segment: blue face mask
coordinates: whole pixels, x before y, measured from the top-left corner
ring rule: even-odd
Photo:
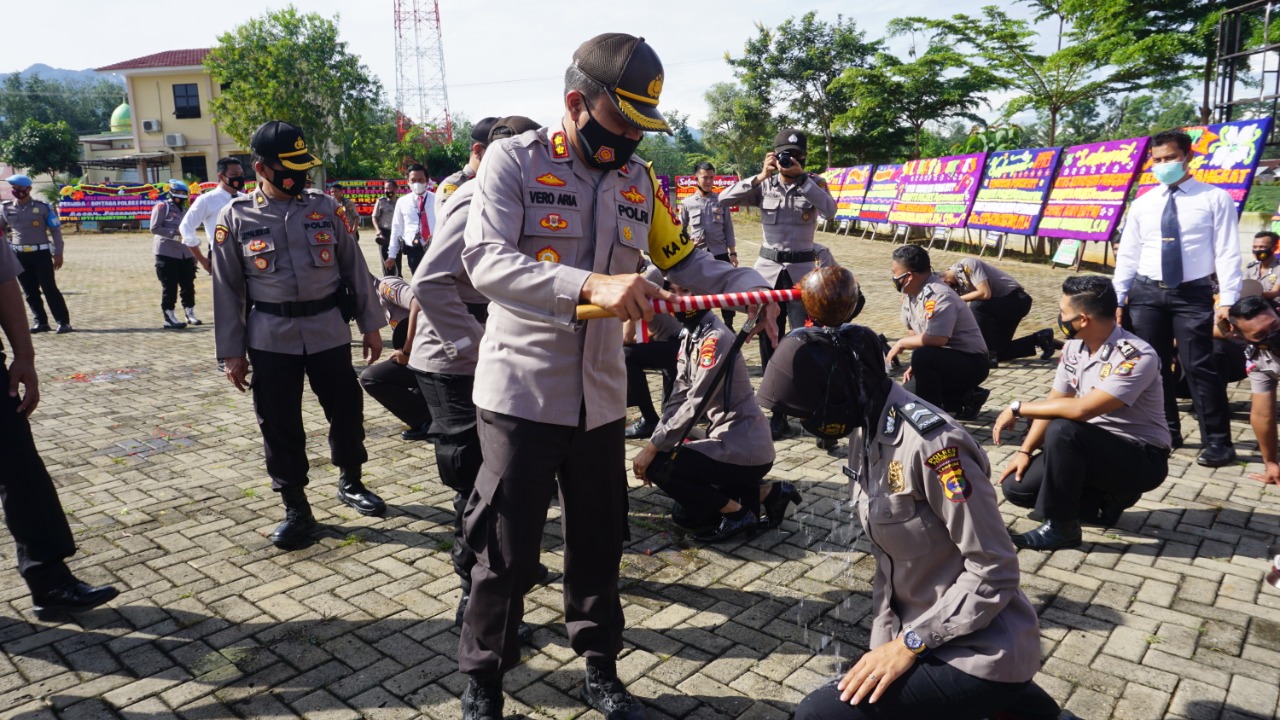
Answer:
[[[1186,172],[1184,163],[1167,162],[1158,164],[1152,165],[1152,173],[1159,182],[1165,185],[1172,185],[1182,179]]]

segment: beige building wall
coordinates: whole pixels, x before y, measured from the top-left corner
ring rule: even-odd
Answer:
[[[198,68],[163,68],[125,71],[127,91],[132,112],[135,153],[166,151],[174,153],[174,159],[164,180],[184,177],[182,157],[203,158],[206,177],[210,180],[216,179],[216,161],[223,156],[247,152],[226,134],[218,131],[212,120],[210,104],[218,91],[210,76]],[[174,86],[196,84],[200,108],[200,118],[177,118],[176,113]],[[186,142],[181,146],[173,147],[166,145],[166,136],[181,134]],[[144,130],[144,121],[159,120],[160,131],[150,132]]]

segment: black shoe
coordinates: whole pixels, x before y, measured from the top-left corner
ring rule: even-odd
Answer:
[[[955,415],[956,419],[967,420],[971,420],[977,418],[981,411],[984,404],[990,395],[991,390],[981,387],[976,387],[971,389],[966,393],[965,397]]]
[[[1171,432],[1171,450],[1175,451],[1184,446],[1184,439],[1180,432]]]
[[[339,501],[351,507],[363,516],[375,516],[380,517],[386,514],[386,504],[381,498],[367,489],[360,480],[361,473],[360,468],[341,468],[337,496]]]
[[[107,585],[94,587],[74,579],[52,590],[32,595],[33,609],[36,617],[42,620],[49,620],[63,613],[85,611],[102,605],[116,598],[120,592],[113,586]]]
[[[420,427],[403,431],[400,436],[403,440],[410,441],[422,441],[430,438],[429,424]]]
[[[837,447],[839,443],[838,439],[828,438],[817,438],[815,444],[818,449],[825,450],[831,450]]]
[[[989,369],[996,369],[999,365],[997,356],[994,354],[988,354],[988,365]]]
[[[1026,549],[1049,551],[1058,549],[1078,547],[1081,543],[1082,536],[1079,522],[1069,522],[1048,520],[1036,529],[1019,535],[1012,535],[1011,539],[1016,547]]]
[[[587,705],[603,714],[607,720],[644,720],[647,716],[644,706],[627,691],[621,680],[617,678],[615,662],[609,661],[595,661],[587,659],[586,679],[580,694],[581,698]]]
[[[462,720],[503,720],[504,697],[502,687],[502,675],[497,673],[470,674],[468,684],[461,697],[462,713]]]
[[[771,529],[780,527],[785,517],[788,504],[795,504],[798,508],[803,497],[791,483],[784,481],[778,481],[763,504],[765,514],[764,525]]]
[[[628,425],[625,430],[624,435],[626,439],[645,439],[651,437],[656,427],[656,421],[646,419],[641,417]]]
[[[276,547],[286,550],[297,549],[306,545],[309,541],[311,532],[317,525],[306,497],[304,488],[288,488],[281,491],[281,496],[286,509],[286,518],[275,530],[271,536],[271,541]]]
[[[465,594],[461,596],[455,615],[455,627],[460,629],[463,624],[463,620],[466,609],[469,603],[469,594]]]
[[[786,415],[778,412],[774,412],[770,420],[771,436],[774,441],[782,440],[790,437],[792,433],[791,428]]]
[[[68,323],[59,323],[56,330],[56,334],[66,334],[74,331],[72,326]]]
[[[1205,467],[1216,468],[1225,466],[1234,462],[1236,458],[1236,454],[1233,446],[1217,443],[1212,443],[1207,445],[1197,457],[1196,460],[1197,464]]]
[[[30,333],[35,334],[35,333],[50,332],[52,328],[47,322],[38,322],[30,328]]]
[[[1113,495],[1105,495],[1102,499],[1099,509],[1095,513],[1091,513],[1089,517],[1081,519],[1081,524],[1106,528],[1112,527],[1119,521],[1125,510],[1134,505],[1142,495],[1137,495],[1124,497]]]
[[[718,525],[713,529],[693,536],[696,541],[707,543],[715,543],[728,540],[743,532],[753,532],[757,525],[757,516],[749,510],[744,508],[734,513],[722,514]]]
[[[1054,335],[1051,329],[1046,328],[1034,333],[1035,344],[1041,349],[1041,359],[1046,360],[1052,358],[1056,348],[1054,342]]]
[[[164,321],[163,327],[166,329],[185,329],[186,323],[181,321],[178,319],[174,310],[164,310],[162,314]]]

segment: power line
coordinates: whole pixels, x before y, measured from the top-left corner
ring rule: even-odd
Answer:
[[[536,77],[463,83],[450,83],[451,87],[458,88],[520,83],[562,80],[564,75]],[[663,64],[666,67],[678,67],[688,65],[722,61],[723,57],[691,60]]]

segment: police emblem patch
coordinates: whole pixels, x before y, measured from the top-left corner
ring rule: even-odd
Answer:
[[[214,238],[216,245],[222,245],[226,240],[229,234],[229,228],[222,225],[217,225],[215,231]]]
[[[621,196],[628,201],[634,204],[641,204],[645,202],[646,198],[638,189],[634,184],[626,190],[619,190]]]
[[[936,300],[930,300],[924,301],[924,311],[926,319],[932,319],[936,308]]]
[[[566,185],[566,182],[557,176],[551,173],[546,173],[535,178],[536,182],[545,185],[555,187],[562,187]]]
[[[901,493],[905,488],[904,468],[902,463],[897,460],[892,460],[888,467],[888,481],[890,489],[892,493]]]
[[[249,242],[248,248],[250,252],[259,252],[267,248],[267,244],[266,241],[260,239],[256,239]]]
[[[712,368],[716,363],[716,353],[717,337],[710,337],[703,341],[699,351],[699,367],[706,369]]]
[[[254,259],[254,263],[255,267],[260,270],[266,270],[269,264],[267,258],[259,257]]]
[[[597,150],[593,157],[599,162],[604,163],[608,163],[613,161],[615,157],[615,152],[613,148],[607,146],[603,146]]]
[[[1099,375],[1100,379],[1105,379],[1112,373],[1112,364],[1108,363],[1103,365],[1100,371]]]
[[[964,475],[963,468],[959,457],[958,446],[949,446],[933,454],[925,462],[938,473],[939,479],[947,499],[954,503],[964,502],[972,494],[972,489]]]
[[[320,251],[319,256],[321,261],[327,263],[332,260],[332,252],[327,248],[325,248]]]
[[[534,256],[537,260],[544,262],[559,263],[561,259],[560,255],[556,250],[549,246],[547,246],[537,251]]]
[[[320,244],[327,244],[332,242],[332,236],[328,233],[323,232],[319,232],[313,236],[316,242]]]
[[[1114,371],[1117,376],[1129,376],[1136,365],[1137,360],[1127,360],[1121,363]]]
[[[542,228],[554,231],[559,231],[567,228],[569,224],[562,216],[557,213],[551,213],[538,222]]]

